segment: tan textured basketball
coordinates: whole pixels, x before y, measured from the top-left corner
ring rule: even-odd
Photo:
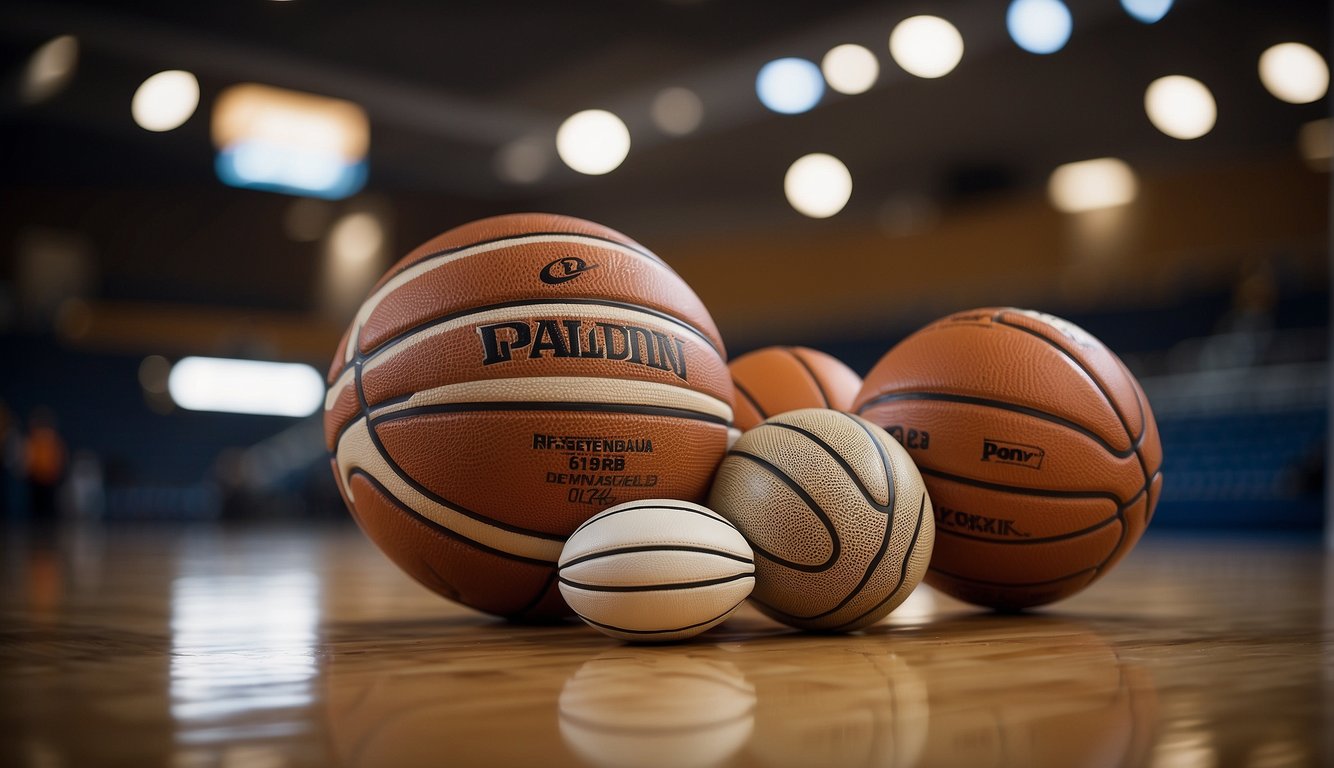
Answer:
[[[1073,595],[1107,572],[1136,544],[1151,518],[1161,490],[1162,450],[1155,421],[1144,391],[1122,362],[1096,338],[1069,322],[1044,313],[1010,308],[987,308],[958,313],[932,323],[895,346],[872,368],[856,401],[855,411],[885,428],[908,448],[925,478],[935,506],[938,536],[927,582],[946,593],[975,604],[1009,610],[1045,604]]]
[[[931,556],[934,533],[932,502],[908,453],[887,433],[864,419],[832,410],[802,409],[771,418],[742,436],[722,461],[708,505],[738,526],[756,554],[756,585],[751,600],[768,616],[797,628],[829,632],[852,631],[878,622],[905,600],[922,579]]]
[[[856,373],[838,359],[821,351],[805,347],[774,346],[756,350],[738,357],[729,364],[735,392],[735,426],[741,430],[749,430],[771,416],[802,408],[829,408],[848,411],[863,382]]]
[[[731,391],[724,347],[709,313],[686,283],[656,255],[614,230],[583,220],[548,214],[516,214],[477,221],[449,231],[415,249],[382,277],[358,312],[334,357],[326,402],[325,433],[339,487],[360,527],[394,562],[423,584],[449,598],[485,612],[524,620],[569,615],[556,585],[556,564],[566,537],[589,516],[616,503],[653,496],[701,501],[727,445]]]
[[[664,498],[623,503],[597,514],[582,525],[568,538],[559,561],[560,591],[572,609],[589,625],[612,637],[633,642],[662,642],[689,639],[723,622],[750,595],[755,581],[753,552],[740,531],[724,517],[698,504]]]

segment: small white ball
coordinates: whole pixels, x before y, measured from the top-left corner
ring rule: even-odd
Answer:
[[[636,500],[615,506],[589,519],[568,538],[559,560],[559,588],[567,603],[585,622],[609,636],[634,642],[662,642],[688,639],[722,622],[748,597],[754,586],[754,554],[737,527],[720,515],[698,504],[668,499]]]

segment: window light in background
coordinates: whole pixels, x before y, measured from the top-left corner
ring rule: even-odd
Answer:
[[[370,126],[364,109],[352,102],[256,84],[239,84],[222,91],[213,110],[212,139],[217,148],[216,169],[221,180],[228,185],[333,199],[346,197],[359,191],[366,182]]]
[[[1152,124],[1165,134],[1174,138],[1186,140],[1199,138],[1210,132],[1215,124],[1217,116],[1216,102],[1210,90],[1201,82],[1189,77],[1176,75],[1160,78],[1149,85],[1145,95],[1145,110]]]
[[[170,70],[158,73],[146,79],[138,88],[132,97],[131,108],[132,117],[139,126],[149,131],[162,132],[174,129],[182,125],[194,114],[199,102],[200,92],[197,79],[189,72],[181,70]]]
[[[1143,23],[1152,24],[1161,20],[1168,12],[1172,8],[1174,0],[1121,0],[1122,7],[1130,16]]]
[[[892,32],[889,41],[890,54],[897,64],[912,75],[923,78],[939,78],[954,70],[960,61],[964,50],[964,44],[961,34],[951,23],[939,17],[925,15],[908,18],[899,23]]]
[[[79,46],[76,38],[69,35],[62,35],[51,40],[41,46],[31,55],[24,69],[20,85],[20,97],[25,104],[34,104],[52,97],[66,86],[72,78],[77,67]]]
[[[784,114],[799,114],[812,110],[818,103],[824,94],[824,77],[817,65],[805,59],[790,57],[770,61],[761,68],[756,78],[756,93],[762,104],[772,111]]]
[[[1010,36],[1020,48],[1035,54],[1049,54],[1057,52],[1065,46],[1071,36],[1073,21],[1070,11],[1061,0],[1013,0],[1007,11],[1006,24]]]
[[[557,152],[563,162],[575,171],[589,175],[601,175],[611,172],[621,165],[627,156],[631,145],[631,138],[625,123],[616,115],[608,111],[592,109],[579,112],[566,119],[558,129],[556,137]]]
[[[784,191],[789,202],[798,212],[813,218],[828,218],[841,211],[850,198],[852,187],[852,178],[846,166],[839,159],[827,154],[815,153],[801,157],[789,167],[784,180]]]
[[[1053,171],[1049,179],[1048,190],[1049,199],[1054,207],[1065,213],[1078,213],[1126,205],[1135,199],[1139,185],[1134,171],[1123,160],[1108,157],[1077,162],[1061,165]]]
[[[167,380],[168,391],[176,405],[187,410],[298,417],[310,416],[322,407],[325,395],[325,381],[313,367],[303,364],[192,356],[181,359],[172,368]]]
[[[1320,100],[1327,94],[1330,76],[1328,65],[1323,57],[1309,46],[1300,43],[1290,42],[1272,46],[1263,53],[1259,60],[1259,75],[1266,89],[1277,98],[1288,103],[1305,104]]]
[[[821,68],[825,78],[831,88],[839,93],[854,95],[866,92],[875,84],[879,74],[879,63],[874,53],[862,46],[854,44],[843,44],[832,48],[822,59]]]

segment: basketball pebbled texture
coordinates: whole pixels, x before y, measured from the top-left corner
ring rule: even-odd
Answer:
[[[559,561],[560,590],[569,605],[587,624],[610,636],[639,643],[685,640],[723,622],[747,597],[755,584],[753,551],[737,528],[724,517],[700,505],[665,498],[624,503],[600,513],[581,525],[568,539]]]
[[[1009,308],[985,308],[950,315],[923,328],[891,349],[869,373],[854,406],[857,413],[884,427],[905,444],[923,474],[935,505],[938,536],[927,582],[950,595],[975,604],[1009,610],[1045,604],[1076,594],[1112,568],[1137,542],[1151,518],[1161,490],[1162,451],[1156,424],[1145,393],[1123,363],[1096,338],[1065,320],[1039,312]]]
[[[932,504],[921,478],[908,453],[884,431],[860,417],[825,409],[802,409],[771,418],[742,436],[722,461],[708,505],[738,526],[756,554],[756,585],[751,600],[767,615],[797,628],[822,631],[854,631],[879,621],[905,600],[921,580],[931,556],[934,533]]]
[[[407,573],[444,596],[485,612],[518,619],[546,619],[569,614],[556,586],[556,563],[566,536],[589,516],[616,503],[655,495],[702,501],[728,440],[731,389],[723,343],[706,309],[685,282],[658,257],[621,233],[591,222],[549,214],[516,214],[485,219],[450,230],[415,249],[381,278],[355,317],[333,357],[325,413],[325,434],[335,477],[351,513],[367,535]]]
[[[737,357],[729,365],[735,392],[735,410],[734,425],[741,430],[750,429],[771,416],[802,408],[819,407],[845,410],[849,409],[862,384],[861,378],[840,360],[823,352],[806,347],[775,346],[759,349]]]

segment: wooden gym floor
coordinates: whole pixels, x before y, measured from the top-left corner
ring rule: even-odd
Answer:
[[[1313,537],[1245,539],[1150,532],[1119,569],[1077,598],[1032,615],[1000,616],[977,612],[922,589],[886,623],[853,636],[811,636],[787,631],[748,610],[696,642],[659,648],[622,645],[581,626],[511,626],[457,608],[410,582],[351,527],[255,529],[157,526],[67,529],[52,537],[7,530],[0,553],[0,764],[32,767],[105,765],[238,768],[310,765],[401,766],[1082,766],[1141,765],[1186,768],[1334,765],[1334,573]]]

